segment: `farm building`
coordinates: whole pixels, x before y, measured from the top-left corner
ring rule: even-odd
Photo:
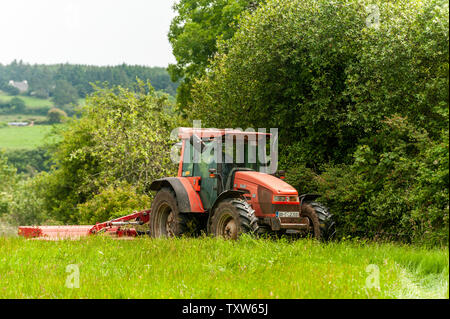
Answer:
[[[29,87],[27,80],[21,81],[21,82],[10,80],[9,83],[9,85],[14,87],[18,89],[20,93],[23,93],[27,91]]]

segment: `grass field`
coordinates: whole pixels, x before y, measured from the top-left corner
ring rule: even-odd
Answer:
[[[49,99],[42,99],[34,97],[18,95],[17,97],[23,100],[28,108],[31,108],[46,107],[50,108],[54,106],[54,103]],[[9,102],[14,96],[7,95],[3,93],[1,94],[0,95],[0,101],[5,102]]]
[[[46,138],[48,133],[52,130],[52,125],[34,125],[36,126],[16,127],[6,127],[0,128],[0,149],[32,149],[39,146],[43,145],[47,140]]]
[[[47,116],[42,115],[26,114],[0,114],[0,123],[17,122],[15,121],[21,122],[25,122],[38,121],[42,121],[47,120]]]
[[[143,238],[132,240],[117,240],[109,238],[91,237],[76,241],[47,241],[0,237],[0,298],[208,298],[448,298],[449,249],[431,249],[385,244],[345,242],[325,244],[306,239],[290,242],[286,240],[271,241],[262,239],[244,238],[236,242],[210,238],[160,239]],[[75,278],[77,268],[79,272],[79,289]],[[76,288],[68,288],[66,284],[73,284]],[[376,283],[379,277],[379,289]]]

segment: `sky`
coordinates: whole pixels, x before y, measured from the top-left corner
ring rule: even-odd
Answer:
[[[32,64],[36,63],[43,64],[65,63],[99,65],[136,64],[140,65],[165,67],[170,63],[175,63],[167,36],[171,20],[175,15],[172,9],[175,0],[0,0],[0,63],[7,64],[15,59]]]

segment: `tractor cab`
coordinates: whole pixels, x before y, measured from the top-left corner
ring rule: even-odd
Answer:
[[[244,132],[237,130],[225,130],[203,129],[181,128],[179,134],[181,138],[181,153],[178,173],[178,177],[195,177],[199,178],[200,188],[199,192],[205,209],[210,209],[220,194],[233,189],[235,173],[239,171],[258,171],[262,168],[262,163],[266,164],[266,151],[269,140],[270,134],[266,133],[252,132]]]

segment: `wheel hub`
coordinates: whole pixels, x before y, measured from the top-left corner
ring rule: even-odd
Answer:
[[[231,218],[231,219],[226,222],[224,227],[223,236],[227,239],[236,239],[237,237],[237,226],[235,220]]]
[[[170,211],[167,217],[165,228],[166,228],[166,232],[168,237],[174,237],[175,235],[175,229],[176,225],[175,220],[175,216],[173,212],[171,211]]]

